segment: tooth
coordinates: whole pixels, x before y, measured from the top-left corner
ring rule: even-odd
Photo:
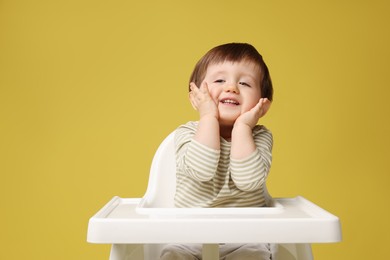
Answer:
[[[237,104],[237,102],[233,100],[224,100],[223,103]]]

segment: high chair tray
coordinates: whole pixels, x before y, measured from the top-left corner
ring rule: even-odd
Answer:
[[[339,242],[341,238],[341,230],[339,218],[326,211],[301,196],[293,198],[283,198],[275,199],[276,208],[229,208],[229,211],[216,209],[189,209],[171,208],[159,215],[157,210],[152,210],[150,214],[137,210],[141,201],[139,198],[125,198],[115,197],[109,202],[89,220],[87,241],[91,243],[124,244],[184,243],[250,243],[254,242],[261,243],[318,243]]]

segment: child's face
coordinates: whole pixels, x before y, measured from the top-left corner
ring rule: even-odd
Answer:
[[[254,63],[246,60],[234,63],[228,61],[221,63],[208,65],[204,81],[207,83],[210,94],[212,98],[218,107],[220,124],[227,125],[233,125],[236,119],[242,114],[248,111],[256,105],[261,97],[260,82],[260,68]]]

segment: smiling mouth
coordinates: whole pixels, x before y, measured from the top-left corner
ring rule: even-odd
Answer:
[[[223,99],[225,100],[221,100],[221,103],[225,104],[238,105],[239,105],[239,102],[235,100],[229,99]]]

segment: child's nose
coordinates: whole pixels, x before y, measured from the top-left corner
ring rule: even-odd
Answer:
[[[231,84],[226,84],[224,90],[226,92],[231,92],[237,94],[239,94],[239,90],[236,84],[233,84],[229,83]]]

